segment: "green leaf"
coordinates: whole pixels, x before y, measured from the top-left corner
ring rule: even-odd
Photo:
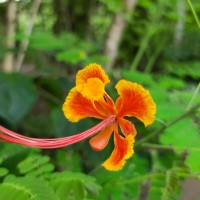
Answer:
[[[200,142],[199,144],[199,151],[193,151],[189,150],[189,154],[187,156],[185,161],[186,165],[190,168],[191,172],[199,173],[200,171],[200,164],[199,160],[200,150]]]
[[[59,167],[63,170],[68,170],[78,172],[78,171],[82,171],[82,168],[81,159],[79,155],[79,154],[76,153],[76,151],[72,151],[68,150],[67,152],[63,150],[59,150],[57,151],[56,152],[56,157]]]
[[[18,172],[17,168],[17,164],[22,160],[29,154],[34,153],[32,152],[37,152],[40,150],[36,149],[29,149],[26,147],[21,146],[13,144],[5,144],[1,146],[0,147],[0,158],[2,167],[6,167],[10,172],[14,173]]]
[[[177,148],[177,150],[175,147],[175,151],[178,152],[183,152],[185,148],[186,149],[189,149],[190,147],[194,147],[195,143],[200,139],[197,128],[195,126],[192,121],[188,118],[182,120],[170,127],[161,135],[160,136],[160,142],[163,144],[173,145],[172,147],[173,149],[173,146],[182,147],[184,148],[181,150]]]
[[[180,190],[179,178],[176,173],[175,171],[171,170],[170,170],[166,172],[165,187],[163,191],[163,193],[162,200],[166,200],[171,199],[169,200],[174,200],[178,199],[178,197]]]
[[[4,168],[0,168],[0,177],[2,177],[8,174],[9,173],[8,169]]]
[[[136,154],[134,154],[134,156],[128,160],[126,164],[122,170],[112,173],[111,173],[103,168],[98,168],[98,170],[97,171],[93,171],[93,175],[97,178],[98,183],[100,183],[102,187],[102,190],[100,194],[100,198],[98,199],[109,199],[109,198],[117,200],[126,199],[134,199],[138,197],[141,191],[141,187],[142,181],[143,180],[134,182],[135,179],[140,178],[140,176],[147,173],[148,169],[148,162],[146,158],[141,157]]]
[[[197,98],[193,98],[194,92],[195,94],[195,89],[194,84],[193,86],[189,86],[187,89],[183,90],[179,91],[181,90],[175,90],[170,93],[170,98],[174,103],[179,104],[188,105],[188,102],[190,102],[192,98],[192,105],[193,104],[197,103],[199,102],[199,98],[198,97],[200,94],[200,93],[198,94],[197,92],[196,97]]]
[[[135,82],[140,84],[149,86],[154,87],[158,88],[157,87],[157,83],[154,80],[151,74],[143,73],[136,71],[129,71],[123,70],[122,73],[122,78],[123,78],[130,81]]]
[[[48,50],[46,51],[54,50],[63,49],[65,48],[65,44],[62,39],[59,38],[53,35],[52,33],[48,32],[35,32],[37,33],[33,33],[30,38],[30,48],[38,50]]]
[[[193,143],[192,148],[188,148],[187,151],[188,149],[188,154],[185,161],[186,165],[190,168],[191,172],[198,173],[200,172],[200,162],[198,162],[199,158],[200,150],[200,135]]]
[[[149,191],[148,197],[147,200],[150,200],[161,199],[162,195],[162,191],[165,185],[165,176],[163,175],[159,175],[161,176],[157,176],[151,180],[151,185]]]
[[[56,59],[59,61],[63,61],[68,63],[75,64],[86,58],[86,52],[82,51],[84,50],[78,49],[72,48],[74,49],[69,49],[63,52],[61,52],[56,55]]]
[[[167,121],[172,119],[176,117],[181,114],[182,110],[179,106],[179,105],[173,103],[169,101],[168,102],[166,101],[161,102],[161,101],[159,102],[158,100],[157,109],[156,116],[160,119],[165,120]]]
[[[28,178],[27,177],[21,178],[12,177],[8,176],[2,184],[0,184],[0,189],[1,199],[23,200],[31,199],[36,200],[58,200],[52,188],[50,187],[46,181],[40,179]]]
[[[161,174],[154,177],[151,179],[151,183],[147,200],[161,199],[162,200],[177,200],[180,192],[180,177],[178,176],[176,171],[172,168],[173,169],[168,170],[164,173],[159,173]]]
[[[86,198],[87,197],[92,198],[97,197],[99,193],[100,187],[96,182],[96,181],[93,177],[80,173],[74,173],[69,171],[67,172],[59,173],[55,173],[52,175],[51,182],[52,187],[54,187],[54,190],[61,200],[70,199],[76,199],[81,200]]]
[[[44,173],[51,172],[53,171],[54,167],[50,162],[49,164],[50,158],[48,156],[34,155],[29,155],[29,156],[20,162],[19,163],[17,166],[21,174],[26,174],[26,175],[34,177],[35,176],[43,175]]]
[[[29,78],[21,74],[16,73],[10,74],[2,73],[1,71],[0,76],[0,116],[1,116],[12,124],[14,125],[20,122],[21,119],[28,113],[36,99],[37,96],[36,91],[32,82]]]
[[[185,162],[187,166],[189,166],[192,172],[198,172],[200,169],[200,165],[198,161],[197,163],[199,153],[200,151],[200,138],[197,127],[195,125],[189,118],[187,118],[175,124],[171,127],[166,130],[160,137],[160,142],[163,144],[172,145],[172,147],[177,153],[181,153],[186,150],[188,154]]]
[[[70,199],[83,200],[85,197],[84,187],[81,181],[79,180],[72,180],[61,179],[54,181],[54,185],[55,191],[60,200]]]
[[[194,79],[198,80],[200,77],[200,66],[199,68],[200,62],[198,61],[191,61],[187,62],[177,62],[179,63],[171,62],[167,62],[166,64],[170,72],[180,77],[187,77],[189,76],[193,78]]]
[[[180,79],[176,78],[173,78],[168,75],[169,76],[165,75],[160,75],[158,78],[159,87],[163,88],[164,89],[180,88],[183,88],[185,85],[184,81]]]

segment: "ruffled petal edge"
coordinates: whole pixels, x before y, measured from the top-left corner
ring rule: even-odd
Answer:
[[[116,103],[116,108],[118,111],[117,117],[125,117],[123,116],[135,117],[142,121],[145,125],[146,126],[151,124],[155,120],[156,106],[156,105],[148,90],[144,89],[142,85],[128,81],[124,80],[121,80],[117,83],[116,88],[120,97],[119,96],[117,100]]]

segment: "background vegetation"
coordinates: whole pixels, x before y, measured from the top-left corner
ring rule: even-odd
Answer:
[[[0,34],[0,124],[10,129],[32,137],[61,137],[74,134],[93,126],[98,122],[92,119],[87,119],[75,124],[70,123],[64,118],[61,108],[68,91],[73,87],[77,71],[88,64],[94,62],[102,65],[112,80],[107,89],[112,97],[116,98],[115,83],[121,78],[142,84],[150,91],[157,105],[157,118],[154,124],[146,128],[138,121],[133,120],[138,131],[136,138],[135,154],[127,163],[123,170],[116,172],[105,171],[100,165],[112,151],[112,143],[103,151],[98,153],[91,150],[87,140],[65,148],[52,150],[31,149],[15,145],[0,143],[0,199],[64,200],[68,199],[83,200],[89,199],[116,200],[126,199],[137,200],[152,200],[185,199],[200,199],[200,191],[194,198],[187,196],[192,188],[184,190],[182,184],[189,178],[195,179],[198,186],[200,175],[200,134],[199,130],[200,106],[200,24],[197,16],[200,16],[200,0],[170,0],[166,1],[158,0],[89,0],[85,1],[77,0],[19,0],[0,1]]]

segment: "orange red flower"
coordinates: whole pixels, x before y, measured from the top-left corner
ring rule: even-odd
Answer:
[[[136,131],[134,124],[123,117],[135,117],[144,123],[145,126],[150,125],[155,119],[156,106],[149,92],[140,85],[126,80],[121,80],[115,85],[119,96],[114,103],[110,96],[105,92],[105,87],[110,81],[104,70],[102,69],[100,65],[94,64],[90,64],[90,65],[79,71],[76,77],[76,85],[69,93],[63,105],[63,112],[67,119],[72,122],[76,122],[87,117],[94,117],[102,120],[99,124],[81,133],[67,137],[51,139],[52,138],[31,138],[14,132],[0,125],[0,142],[13,143],[29,147],[49,149],[58,148],[70,145],[76,143],[89,137],[94,136],[89,142],[92,148],[96,151],[100,151],[106,147],[111,137],[112,133],[114,133],[114,149],[110,156],[102,165],[108,170],[120,170],[124,165],[127,159],[129,159],[134,153],[133,148]],[[98,133],[95,137],[94,135]]]
[[[133,123],[123,117],[135,117],[144,123],[145,126],[152,124],[155,119],[156,106],[148,90],[146,90],[139,84],[124,80],[120,80],[116,85],[116,89],[119,95],[115,103],[113,101],[109,95],[105,92],[105,87],[110,81],[105,72],[100,65],[95,64],[91,64],[79,71],[76,77],[76,86],[69,92],[63,105],[63,111],[66,118],[72,122],[77,122],[82,119],[88,117],[92,117],[105,120],[110,116],[115,116],[115,119],[113,123],[107,126],[97,135],[92,138],[89,142],[91,146],[95,151],[99,151],[105,148],[107,145],[113,132],[114,132],[114,149],[110,156],[102,165],[108,170],[120,170],[124,165],[127,159],[128,159],[133,155],[134,151],[133,152],[134,139],[137,132]]]

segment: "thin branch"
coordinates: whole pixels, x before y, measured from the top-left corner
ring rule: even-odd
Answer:
[[[190,109],[190,108],[192,104],[196,98],[200,90],[200,81],[196,88],[190,101],[187,107],[186,106],[186,110]]]
[[[188,150],[193,151],[200,152],[200,148],[194,147],[179,146],[165,145],[157,144],[147,143],[143,143],[142,146],[143,147],[155,149],[166,150],[177,150],[175,149],[180,150],[185,150],[190,149]]]
[[[197,24],[200,30],[200,22],[197,15],[195,10],[190,0],[187,0],[187,2],[191,10]]]
[[[123,185],[127,185],[131,184],[131,185],[135,183],[146,181],[148,179],[158,177],[162,175],[161,173],[150,173],[148,174],[143,175],[127,180],[118,182],[118,184]]]
[[[128,180],[117,182],[117,186],[118,184],[121,185],[131,185],[137,183],[143,182],[149,179],[160,177],[161,177],[166,173],[162,172],[151,172],[153,173],[149,173],[147,174],[141,175],[137,177],[132,178]],[[184,178],[188,177],[193,178],[197,178],[197,179],[199,178],[198,174],[194,174],[190,173],[179,172],[179,169],[183,170],[182,169],[184,168],[173,168],[170,170],[175,170],[175,173],[180,177]]]
[[[61,106],[63,102],[58,98],[52,94],[47,91],[43,89],[38,87],[37,89],[40,95],[45,98],[56,104],[60,106],[60,104]]]
[[[176,118],[169,122],[165,125],[164,124],[161,128],[145,137],[137,142],[135,145],[135,147],[136,147],[140,145],[145,142],[146,142],[151,139],[163,132],[164,130],[170,127],[179,121],[186,117],[194,112],[200,107],[200,103],[199,103],[195,105],[188,110],[184,112],[184,113],[180,115]]]

